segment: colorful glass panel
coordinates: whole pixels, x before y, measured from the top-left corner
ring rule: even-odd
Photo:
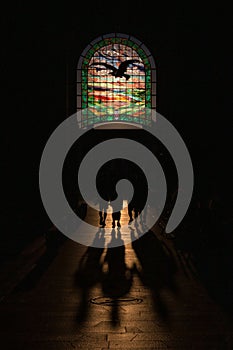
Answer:
[[[109,114],[107,115],[118,114],[120,115],[130,113],[132,108],[145,106],[145,72],[144,65],[142,60],[135,50],[123,44],[111,44],[101,48],[95,52],[90,61],[88,67],[88,107],[92,109],[95,114],[98,114],[99,110],[102,115]]]
[[[145,52],[138,45],[127,39],[116,37],[106,39],[102,40],[92,45],[92,47],[85,55],[82,62],[82,88],[81,92],[82,100],[82,108],[86,108],[93,113],[93,123],[97,123],[105,121],[123,121],[134,122],[146,125],[149,125],[151,120],[144,111],[144,107],[152,108],[151,80],[152,72],[149,61]],[[86,125],[87,118],[83,115],[82,118]],[[88,117],[88,125],[91,121]]]

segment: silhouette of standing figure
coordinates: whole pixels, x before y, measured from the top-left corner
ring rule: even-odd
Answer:
[[[115,228],[116,224],[116,220],[117,222],[117,226],[120,227],[121,227],[120,221],[121,217],[121,208],[122,210],[123,204],[123,199],[119,197],[118,196],[115,186],[118,180],[117,175],[113,175],[112,180],[112,188],[110,196],[110,204],[112,208],[112,228]],[[117,206],[119,208],[119,203],[120,205],[120,210],[119,210],[117,210]],[[112,202],[116,200],[117,202],[113,204]]]
[[[116,205],[111,203],[110,201],[110,205],[112,206],[112,228],[115,228],[116,224],[116,220],[117,222],[117,226],[120,227],[121,227],[120,221],[121,217],[121,210],[117,211],[116,210]],[[123,204],[123,200],[121,198],[117,198],[117,203],[121,203],[120,204],[122,210]]]
[[[100,197],[99,204],[99,224],[103,229],[106,225],[107,211],[108,207],[109,195],[109,175],[107,171],[103,169],[98,173],[97,178],[97,188],[101,198]]]
[[[117,212],[113,212],[112,215],[112,228],[115,228],[115,224],[116,226],[115,222],[117,221],[117,226],[120,227],[121,227],[120,221],[121,217],[121,212],[119,211]]]
[[[102,200],[101,200],[99,204],[99,216],[100,220],[99,223],[102,228],[104,228],[106,226],[107,210],[107,205],[105,205],[106,201]]]

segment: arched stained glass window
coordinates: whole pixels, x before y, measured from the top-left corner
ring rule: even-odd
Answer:
[[[154,61],[152,56],[146,46],[135,38],[124,34],[115,33],[102,36],[91,42],[83,52],[80,58],[77,69],[77,110],[88,108],[92,113],[82,114],[82,127],[92,124],[111,122],[127,122],[148,125],[150,121],[144,112],[145,108],[150,108],[154,109],[156,106],[156,74]]]

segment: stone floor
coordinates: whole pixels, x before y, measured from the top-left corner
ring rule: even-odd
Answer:
[[[2,350],[56,350],[81,349],[86,350],[125,349],[134,349],[139,350],[160,349],[233,350],[233,324],[221,308],[211,299],[199,280],[194,266],[175,251],[172,240],[168,240],[162,236],[157,226],[131,243],[114,248],[97,248],[87,247],[68,239],[60,248],[57,255],[40,276],[30,277],[0,303],[0,341]],[[117,228],[111,232],[115,238],[122,239],[121,229]],[[98,217],[88,209],[88,217],[98,223]],[[104,239],[104,232],[101,228],[96,235],[96,239]],[[126,208],[122,215],[123,222],[128,220]],[[132,222],[131,231],[134,235],[138,228]],[[111,216],[107,215],[107,227],[111,227]]]

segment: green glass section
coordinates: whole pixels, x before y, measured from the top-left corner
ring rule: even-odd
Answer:
[[[84,58],[89,60],[91,58],[91,54],[90,51],[88,51],[85,56],[86,57]]]
[[[87,127],[85,126],[92,125],[95,123],[110,121],[115,121],[115,120],[112,116],[109,116],[105,117],[100,117],[92,118],[87,120],[83,120],[82,122],[82,126]],[[151,120],[146,120],[136,117],[123,117],[118,120],[118,121],[131,122],[132,122],[149,126],[151,125]]]
[[[151,96],[151,90],[149,87],[146,91],[146,96]],[[148,85],[150,87],[151,86],[148,82],[146,85]]]
[[[99,44],[100,49],[101,47],[106,46],[106,45],[104,41],[101,41]]]
[[[112,43],[112,41],[108,39],[104,39],[104,41],[103,41],[105,45],[108,45]]]
[[[124,45],[129,46],[129,40],[127,39],[122,39],[122,42],[120,42]]]
[[[95,51],[99,49],[100,48],[99,44],[94,44],[93,48],[94,48]]]
[[[128,41],[128,46],[133,47],[134,43],[130,41]]]
[[[88,65],[89,63],[89,59],[87,58],[86,57],[83,61],[84,66],[85,65]]]
[[[139,54],[138,49],[138,45],[134,43],[133,42],[132,48],[135,49]]]
[[[89,55],[90,53],[91,57],[95,52],[95,50],[94,49],[90,49],[88,52]]]
[[[147,57],[147,56],[142,49],[139,48],[137,51],[140,56],[142,59],[146,59]]]

